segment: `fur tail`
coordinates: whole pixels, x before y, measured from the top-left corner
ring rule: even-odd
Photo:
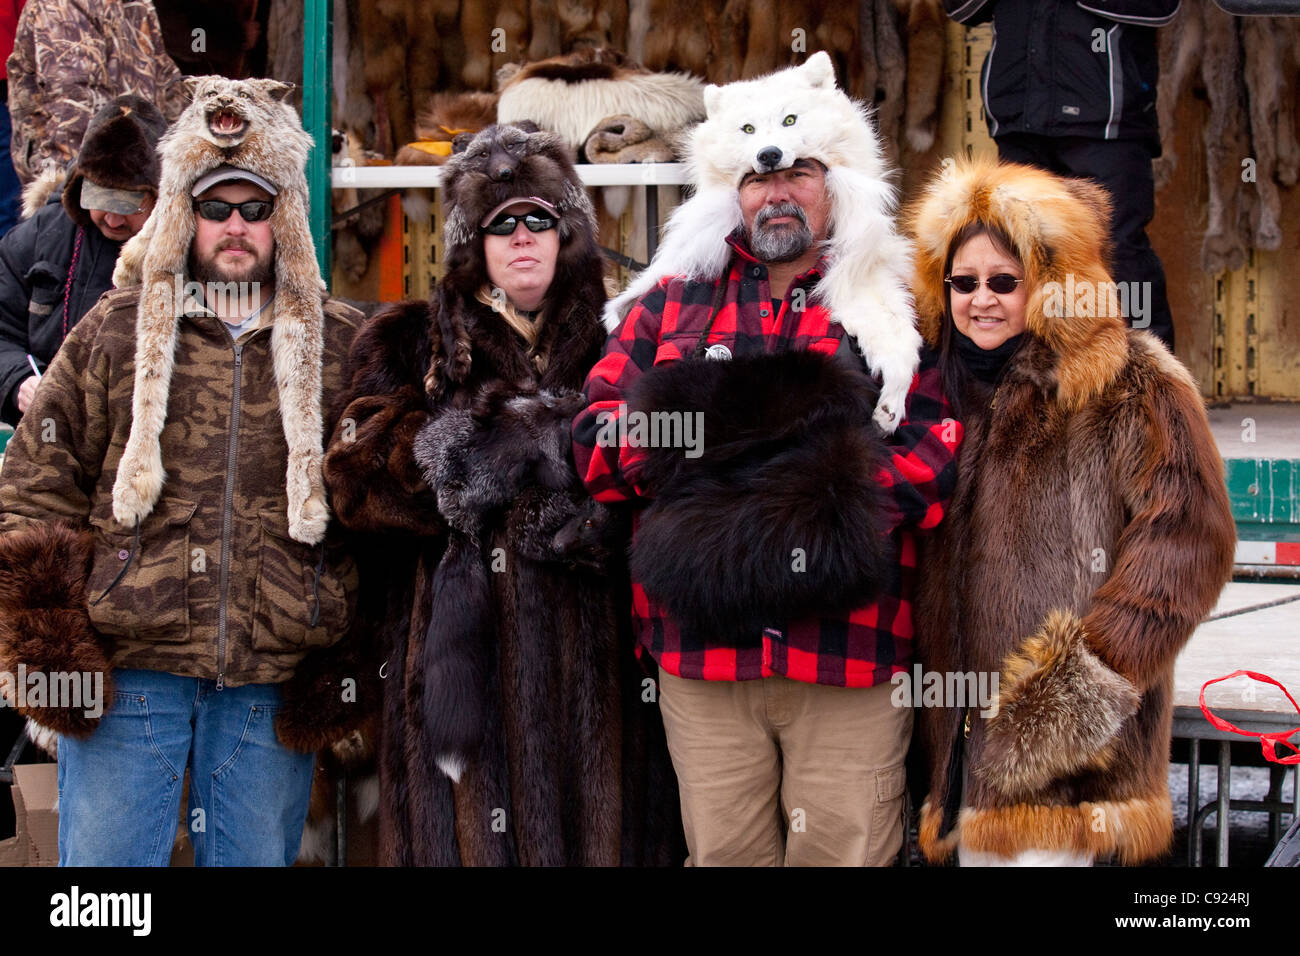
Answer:
[[[490,622],[491,594],[487,573],[474,538],[454,532],[431,583],[431,605],[435,610],[427,630],[422,651],[424,727],[427,749],[440,769],[457,783],[465,766],[477,755],[482,739],[485,706],[486,664],[483,643]]]

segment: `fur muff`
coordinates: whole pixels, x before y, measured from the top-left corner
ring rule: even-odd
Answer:
[[[104,706],[112,702],[113,688],[108,647],[92,626],[87,610],[85,587],[93,555],[93,536],[87,531],[77,531],[56,522],[39,522],[0,537],[0,672],[18,679],[20,664],[26,673],[42,673],[50,679],[56,674],[102,674]],[[17,698],[9,703],[45,728],[74,737],[87,737],[98,725],[98,718],[86,715],[86,705],[74,707],[37,706]]]
[[[894,226],[895,192],[867,109],[837,89],[830,56],[819,51],[801,66],[753,80],[705,88],[706,119],[690,135],[688,150],[689,180],[696,186],[694,197],[675,208],[653,262],[605,309],[606,329],[614,330],[635,301],[671,275],[702,281],[722,274],[731,252],[725,238],[743,226],[738,187],[745,174],[786,169],[799,159],[815,159],[827,168],[826,185],[831,201],[831,234],[828,245],[831,264],[814,292],[855,342],[872,371],[884,377],[881,395],[873,416],[882,429],[891,433],[898,425],[917,368],[920,343],[907,279],[911,248]]]
[[[631,572],[651,597],[665,606],[686,632],[752,645],[764,629],[812,614],[848,612],[873,600],[890,569],[890,550],[882,521],[883,501],[878,475],[887,459],[870,420],[875,394],[866,375],[817,352],[801,351],[721,361],[687,359],[648,371],[628,394],[629,415],[641,414],[648,423],[669,415],[703,423],[696,433],[702,448],[651,447],[641,475],[653,500],[641,515],[631,552]]]
[[[321,472],[323,426],[320,370],[323,345],[322,280],[311,237],[304,166],[312,141],[286,99],[293,87],[271,80],[228,80],[218,76],[185,79],[193,101],[161,141],[162,173],[158,200],[142,231],[124,245],[113,280],[118,287],[144,283],[138,313],[132,429],[119,466],[113,494],[114,518],[130,528],[153,510],[165,480],[159,438],[165,421],[176,347],[179,303],[173,302],[176,277],[188,274],[188,257],[195,230],[191,190],[198,177],[222,165],[233,165],[256,172],[279,187],[270,221],[276,245],[272,354],[288,451],[287,480],[289,534],[294,540],[315,545],[323,538],[329,517]]]
[[[1111,746],[1123,722],[1135,713],[1140,695],[1130,682],[1104,665],[1088,648],[1079,617],[1064,611],[1049,615],[1039,633],[1026,640],[1008,659],[1001,677],[997,713],[988,724],[983,760],[976,771],[1003,793],[1014,799],[1034,794],[1058,778],[1066,777],[1084,768],[1105,769],[1113,753]]]
[[[926,337],[940,349],[948,316],[942,276],[958,232],[977,220],[1008,235],[1027,277],[1026,336],[992,388],[969,378],[956,394],[965,430],[953,500],[936,534],[921,542],[916,619],[917,655],[929,672],[1001,674],[999,709],[967,700],[919,709],[916,743],[927,759],[929,787],[920,833],[923,852],[933,861],[947,857],[955,846],[1009,857],[1030,848],[1117,856],[1123,863],[1142,863],[1166,851],[1173,832],[1167,779],[1175,659],[1230,577],[1236,538],[1221,463],[1195,381],[1159,341],[1146,332],[1126,330],[1117,308],[1064,312],[1051,283],[1110,283],[1106,263],[1107,197],[1093,185],[1022,166],[960,160],[932,180],[907,217],[918,248],[916,291]]]

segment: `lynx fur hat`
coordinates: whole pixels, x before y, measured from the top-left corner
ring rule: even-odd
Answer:
[[[847,334],[853,338],[871,370],[884,378],[874,418],[883,431],[892,432],[899,424],[917,364],[920,344],[910,290],[911,247],[893,223],[896,195],[869,112],[836,87],[832,62],[826,52],[817,52],[802,65],[748,81],[705,87],[706,120],[693,129],[688,144],[688,179],[697,187],[694,196],[676,209],[667,224],[664,239],[649,267],[619,296],[606,305],[605,325],[612,332],[632,304],[668,276],[708,281],[722,274],[731,253],[724,239],[743,225],[738,188],[745,174],[784,170],[800,159],[818,160],[826,169],[826,186],[832,203],[828,251],[832,262],[815,291]]]
[[[305,165],[312,141],[286,98],[294,86],[267,79],[233,80],[213,75],[184,81],[193,100],[159,143],[162,173],[157,203],[144,228],[123,247],[113,278],[119,288],[142,283],[138,314],[132,427],[112,491],[114,516],[122,525],[135,526],[154,509],[165,480],[159,444],[167,409],[182,303],[175,301],[176,276],[185,276],[195,225],[191,190],[200,177],[225,164],[249,170],[278,187],[270,222],[275,243],[275,295],[271,346],[288,453],[287,484],[289,534],[301,543],[316,544],[323,538],[329,517],[322,477],[321,359],[323,346],[322,280],[310,232]]]

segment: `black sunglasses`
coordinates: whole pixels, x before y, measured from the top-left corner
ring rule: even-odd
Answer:
[[[1023,279],[1014,277],[1008,274],[996,274],[983,281],[990,291],[998,295],[1006,295],[1014,292]],[[978,277],[970,275],[950,275],[944,279],[957,292],[961,294],[972,294],[981,286],[981,281]]]
[[[273,209],[273,202],[266,200],[252,200],[239,203],[233,203],[217,200],[194,201],[194,208],[204,220],[223,222],[229,218],[233,210],[238,210],[242,219],[249,224],[268,219]]]
[[[523,222],[529,231],[535,233],[546,231],[555,228],[558,222],[556,218],[532,213],[527,213],[520,215],[512,215],[502,214],[481,229],[486,233],[499,236],[505,236],[513,234],[519,222]]]

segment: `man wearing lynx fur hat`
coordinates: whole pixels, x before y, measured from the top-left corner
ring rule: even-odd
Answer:
[[[311,500],[312,475],[286,476],[296,450],[321,448],[321,403],[332,401],[359,314],[324,298],[306,224],[304,162],[310,141],[291,109],[280,107],[284,84],[206,78],[191,85],[196,100],[161,142],[162,176],[156,212],[144,229],[143,286],[112,291],[75,327],[50,367],[11,443],[0,487],[0,663],[19,711],[60,733],[60,863],[67,865],[160,865],[168,860],[188,764],[191,835],[199,865],[287,865],[297,854],[312,774],[312,753],[358,724],[368,692],[330,679],[370,672],[349,662],[357,585],[356,564],[324,530],[324,502]],[[52,694],[59,674],[73,674],[80,695]],[[29,693],[32,675],[45,675],[51,694]]]

